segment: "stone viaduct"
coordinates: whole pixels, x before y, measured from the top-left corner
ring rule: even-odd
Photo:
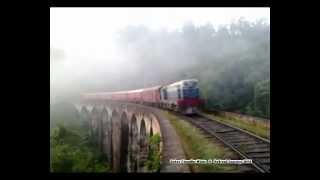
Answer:
[[[88,122],[91,132],[96,135],[99,146],[102,152],[106,154],[114,172],[148,172],[145,167],[145,163],[147,159],[149,148],[149,138],[153,135],[158,134],[162,138],[158,148],[160,152],[160,172],[190,172],[188,165],[177,165],[169,163],[170,159],[186,159],[183,149],[178,136],[168,120],[163,116],[160,110],[155,108],[138,104],[110,101],[93,101],[89,102],[79,101],[73,103],[79,115],[78,117]]]

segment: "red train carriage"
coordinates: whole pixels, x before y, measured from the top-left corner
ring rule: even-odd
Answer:
[[[111,94],[111,99],[117,101],[127,101],[128,98],[126,97],[128,96],[126,91],[123,91],[119,92],[115,92]]]
[[[144,89],[143,88],[141,92],[142,102],[149,105],[158,105],[160,102],[160,90],[161,86],[157,86],[153,87]]]
[[[141,91],[142,91],[140,88],[139,90],[135,90],[129,91],[127,93],[127,100],[130,102],[136,103],[140,103],[142,99],[141,95]]]

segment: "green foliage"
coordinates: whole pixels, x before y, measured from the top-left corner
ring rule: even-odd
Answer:
[[[149,142],[149,151],[148,158],[146,163],[148,170],[152,171],[153,172],[159,172],[160,170],[160,146],[161,138],[159,134],[157,133],[150,137]]]
[[[52,105],[51,108],[50,129],[51,133],[50,138],[50,154],[51,152],[50,170],[53,172],[106,172],[110,171],[105,155],[100,152],[98,147],[96,133],[89,132],[88,122],[82,120],[77,116],[77,112],[71,104],[63,103]]]
[[[253,100],[249,103],[245,109],[245,112],[252,115],[261,117],[268,118],[270,117],[270,80],[263,80],[258,82],[257,82],[254,87],[254,96]]]
[[[60,124],[53,130],[50,140],[51,146],[51,162],[50,167],[52,172],[108,172],[110,169],[106,162],[106,157],[98,150],[96,146],[92,146],[94,143],[92,139],[85,129],[73,129],[69,127],[68,128]]]
[[[263,80],[265,81],[261,81],[256,84],[255,99],[255,106],[256,110],[260,112],[262,117],[263,116],[269,118],[270,114],[270,80]]]

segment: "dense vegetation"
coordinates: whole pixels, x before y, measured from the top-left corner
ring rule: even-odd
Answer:
[[[69,106],[66,104],[59,104],[59,105],[52,107],[51,121],[50,150],[51,155],[50,162],[50,168],[51,172],[106,172],[110,171],[107,161],[107,157],[99,151],[98,145],[94,136],[89,131],[88,126],[86,122],[79,121],[72,112],[73,111],[68,111]],[[61,119],[56,119],[58,117]]]
[[[224,26],[216,27],[210,24],[197,26],[191,23],[187,24],[180,30],[171,31],[163,30],[155,31],[142,26],[131,26],[119,32],[118,46],[126,57],[135,64],[135,71],[126,71],[122,81],[125,87],[119,87],[119,89],[128,88],[126,89],[145,87],[174,81],[189,78],[196,78],[200,80],[200,85],[202,97],[206,100],[206,107],[236,112],[240,112],[262,117],[269,117],[270,75],[270,25],[262,20],[253,23],[240,18],[239,21]],[[141,81],[134,81],[131,79],[139,79],[140,77]],[[116,88],[116,84],[111,86]]]
[[[154,134],[154,135],[150,137],[149,142],[149,151],[148,158],[146,163],[147,169],[151,172],[159,172],[160,170],[160,146],[161,138],[159,134]]]

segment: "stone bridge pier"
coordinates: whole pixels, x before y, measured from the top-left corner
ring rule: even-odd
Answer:
[[[168,121],[164,118],[162,116],[157,109],[136,104],[104,101],[105,102],[78,102],[74,104],[79,113],[79,117],[88,122],[89,127],[91,132],[97,140],[101,151],[107,155],[108,160],[112,167],[112,172],[146,172],[145,163],[148,157],[149,149],[149,138],[155,134],[159,134],[161,138],[161,141],[158,148],[161,154],[161,172],[189,172],[189,168],[185,165],[175,165],[169,164],[169,159],[186,159],[178,137]]]

